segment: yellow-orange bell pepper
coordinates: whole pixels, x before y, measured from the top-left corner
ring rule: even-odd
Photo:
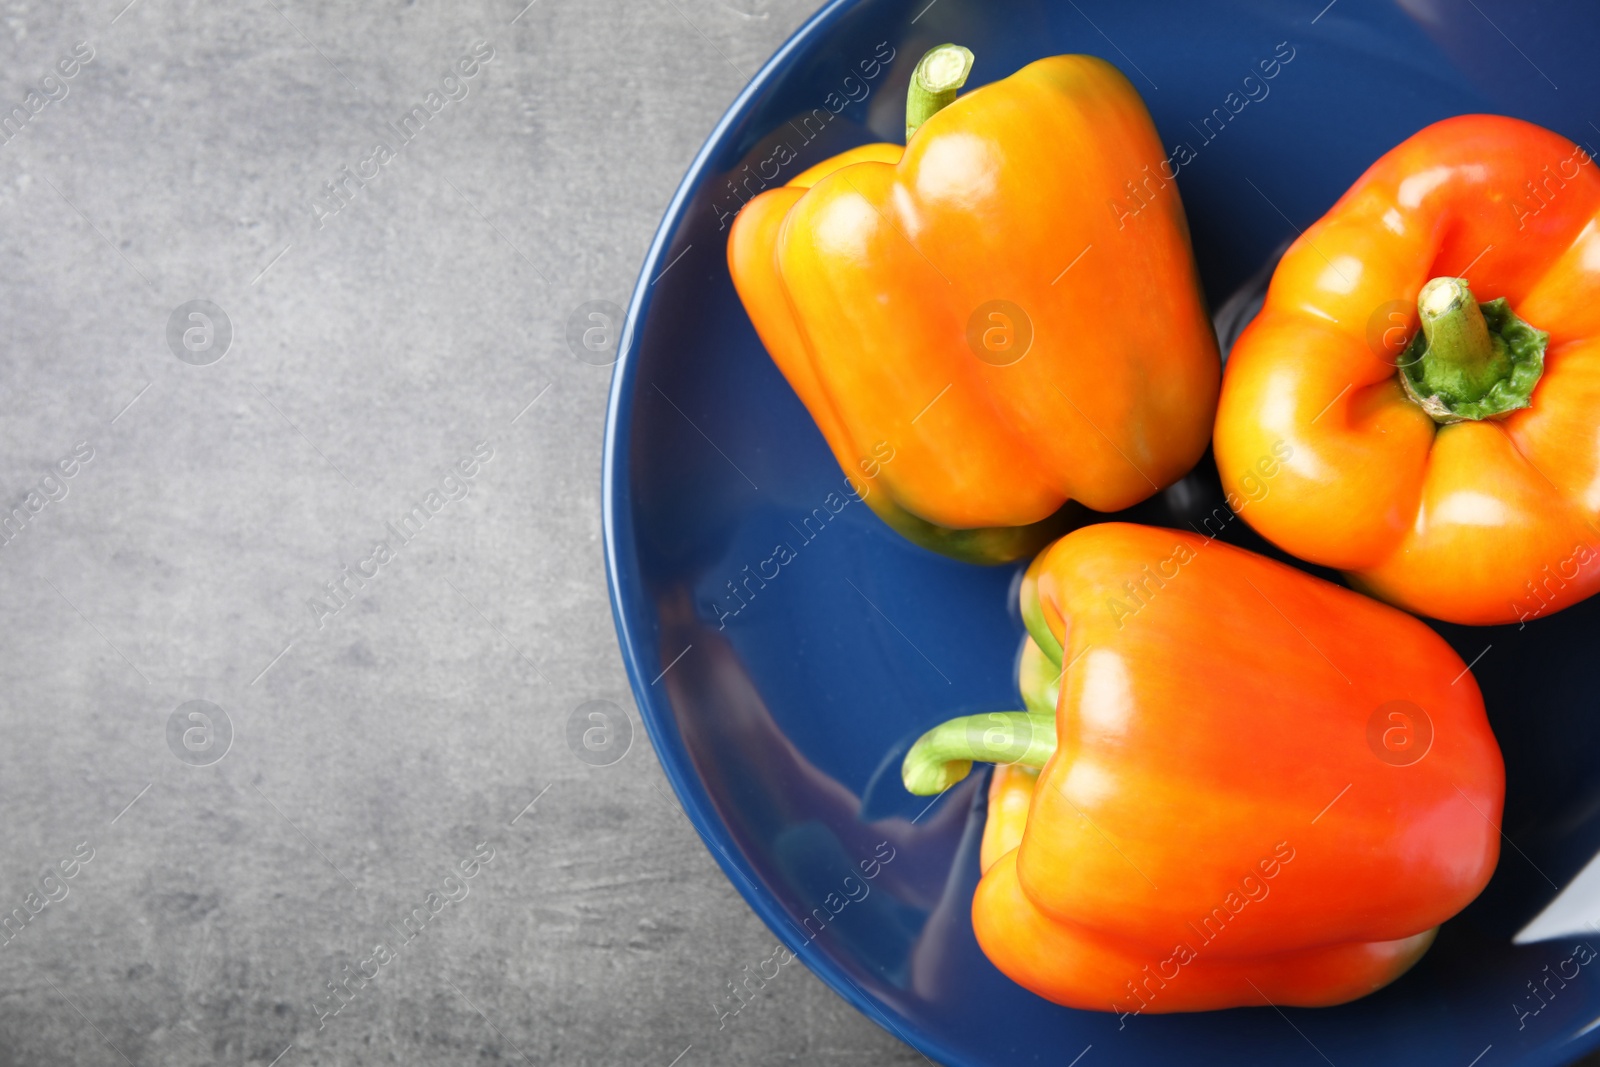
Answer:
[[[1024,577],[1020,605],[1031,636],[1019,669],[1026,710],[956,718],[923,735],[904,760],[903,778],[912,793],[936,795],[967,774],[974,759],[1007,763],[995,769],[972,918],[979,945],[1000,971],[1041,996],[1069,1006],[1128,1015],[1262,1005],[1332,1006],[1393,982],[1427,950],[1439,924],[1477,897],[1496,866],[1505,771],[1477,686],[1459,656],[1430,628],[1409,615],[1266,558],[1186,532],[1106,522],[1076,530],[1039,555]]]
[[[1183,210],[1155,128],[1135,88],[1108,63],[1082,54],[1048,58],[955,100],[971,58],[965,49],[941,45],[919,63],[908,102],[908,144],[868,144],[834,157],[747,202],[732,227],[727,254],[733,281],[763,343],[816,422],[842,468],[863,486],[866,502],[897,531],[931,548],[977,562],[998,562],[1029,555],[1062,528],[1052,520],[1070,499],[1102,512],[1127,508],[1184,475],[1205,451],[1220,375],[1216,343],[1198,284]],[[1140,210],[1119,209],[1135,187]]]
[[[1511,118],[1473,114],[1430,125],[1382,157],[1284,254],[1261,312],[1229,355],[1215,434],[1215,451],[1225,488],[1245,502],[1241,516],[1272,542],[1303,559],[1343,570],[1357,587],[1421,614],[1472,625],[1524,621],[1561,609],[1600,590],[1600,222],[1600,176],[1586,150],[1551,132]]]

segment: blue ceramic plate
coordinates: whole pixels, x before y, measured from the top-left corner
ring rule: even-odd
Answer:
[[[853,144],[900,138],[908,73],[927,47],[954,40],[975,50],[974,87],[1052,53],[1089,52],[1115,62],[1144,94],[1165,142],[1192,148],[1178,176],[1209,301],[1221,309],[1379,155],[1427,123],[1462,112],[1494,111],[1529,119],[1591,146],[1600,141],[1600,40],[1593,5],[1539,6],[1497,0],[1299,0],[1289,3],[1165,3],[840,0],[820,12],[762,69],[714,131],[673,199],[643,267],[622,337],[608,414],[604,477],[606,552],[617,626],[638,704],[666,773],[711,850],[750,905],[805,964],[870,1017],[943,1064],[1068,1063],[1092,1045],[1082,1067],[1115,1063],[1556,1065],[1600,1044],[1600,974],[1549,980],[1573,956],[1574,938],[1515,948],[1510,939],[1600,848],[1600,598],[1520,630],[1440,627],[1460,654],[1476,666],[1508,767],[1507,844],[1494,881],[1410,974],[1378,994],[1334,1010],[1256,1009],[1119,1019],[1055,1007],[1007,981],[980,954],[969,923],[986,777],[977,774],[930,806],[900,789],[896,764],[915,735],[950,716],[1017,706],[1013,666],[1022,630],[1012,602],[1016,568],[982,569],[948,561],[903,542],[852,498],[822,438],[758,342],[725,269],[726,223],[745,197]],[[1223,506],[1210,459],[1182,483],[1121,517],[1180,527]],[[1283,60],[1274,79],[1245,81],[1259,59]],[[1267,548],[1236,520],[1226,538],[1264,552]]]

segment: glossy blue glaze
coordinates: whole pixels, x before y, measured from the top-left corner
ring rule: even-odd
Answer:
[[[1471,110],[1511,113],[1595,146],[1600,118],[1599,18],[1591,4],[1529,6],[1494,0],[1312,0],[1308,3],[1044,3],[985,0],[837,1],[820,12],[763,68],[713,132],[671,204],[642,270],[621,341],[607,422],[604,479],[606,553],[616,621],[638,704],[668,778],[714,855],[751,906],[812,970],[869,1016],[943,1064],[1066,1064],[1091,1044],[1085,1067],[1109,1063],[1434,1064],[1558,1064],[1600,1044],[1600,963],[1558,986],[1546,970],[1573,956],[1571,940],[1513,949],[1509,939],[1600,847],[1599,606],[1593,601],[1523,629],[1439,628],[1476,666],[1508,764],[1507,846],[1494,881],[1412,973],[1379,994],[1334,1010],[1259,1009],[1130,1018],[1060,1009],[1009,983],[979,953],[968,919],[986,779],[978,775],[930,805],[900,789],[896,768],[907,744],[925,728],[954,715],[1018,706],[1013,667],[1021,630],[1012,601],[1017,568],[979,569],[944,560],[898,539],[851,496],[819,433],[761,348],[727,277],[724,223],[740,201],[728,182],[759,173],[781,139],[799,152],[772,184],[856,142],[899,139],[909,70],[927,47],[951,39],[975,50],[974,86],[1049,54],[1087,51],[1115,62],[1143,92],[1166,142],[1194,150],[1178,174],[1209,299],[1218,307],[1385,150],[1430,121]],[[1120,517],[1181,527],[1222,506],[1210,457],[1182,484]],[[1294,55],[1265,86],[1244,79],[1283,42]],[[1208,140],[1201,119],[1230,101],[1254,96]],[[1237,520],[1224,539],[1275,555]],[[872,78],[872,60],[895,53]]]

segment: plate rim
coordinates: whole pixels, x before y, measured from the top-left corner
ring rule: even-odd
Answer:
[[[608,592],[615,629],[635,704],[662,770],[690,823],[730,883],[774,936],[834,992],[871,1021],[921,1053],[953,1067],[983,1067],[928,1034],[899,1009],[868,994],[835,960],[820,952],[806,952],[815,943],[797,939],[785,928],[793,924],[771,893],[762,889],[753,867],[713,808],[699,778],[683,772],[688,759],[668,709],[659,708],[639,652],[659,648],[655,638],[632,627],[628,613],[645,607],[636,555],[622,548],[622,533],[631,526],[632,506],[625,492],[630,482],[624,467],[631,435],[626,421],[633,409],[640,326],[652,307],[652,280],[685,219],[686,208],[730,130],[742,120],[751,101],[766,90],[812,40],[866,0],[829,0],[782,43],[736,96],[706,136],[667,205],[636,278],[621,331],[608,393],[601,464],[602,533]],[[672,752],[678,759],[662,759],[662,752]]]

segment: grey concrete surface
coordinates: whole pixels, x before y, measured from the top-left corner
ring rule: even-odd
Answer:
[[[776,943],[723,877],[670,796],[633,708],[611,625],[602,566],[598,467],[609,370],[575,360],[564,339],[568,313],[589,299],[624,304],[655,225],[688,161],[743,82],[807,14],[814,0],[490,0],[351,3],[7,0],[0,37],[0,194],[0,520],[0,596],[9,617],[0,631],[0,914],[20,913],[0,935],[0,1064],[595,1064],[924,1063],[798,968],[738,1016],[718,1018],[728,983]],[[582,762],[566,741],[570,713],[589,700],[613,701],[635,722],[632,750],[609,766]],[[405,142],[391,129],[432,91],[437,111]]]

